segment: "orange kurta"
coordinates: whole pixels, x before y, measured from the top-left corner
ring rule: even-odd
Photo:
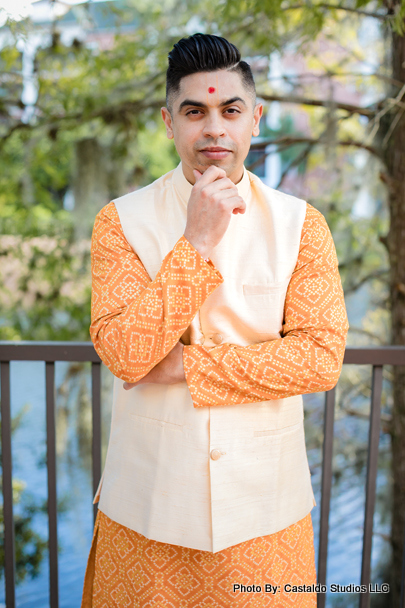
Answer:
[[[298,258],[287,290],[281,338],[243,347],[225,343],[210,349],[198,344],[184,345],[183,360],[187,384],[195,407],[249,403],[329,390],[337,382],[344,354],[348,324],[334,243],[323,215],[307,202]],[[114,375],[128,382],[136,382],[148,373],[174,346],[183,321],[174,314],[165,317],[165,307],[175,311],[175,299],[171,294],[167,273],[176,272],[176,285],[184,284],[188,296],[202,302],[221,281],[211,260],[207,264],[183,235],[175,245],[176,265],[171,267],[173,251],[167,255],[153,282],[139,259],[125,238],[114,203],[110,203],[99,212],[95,222],[92,241],[92,320],[90,335],[98,354]],[[160,331],[159,339],[153,342],[154,352],[143,360],[140,352],[136,358],[129,353],[132,344],[149,346],[148,333]],[[203,266],[194,264],[196,253]],[[193,280],[198,272],[204,279]],[[149,315],[150,322],[145,326],[145,318]],[[178,259],[185,261],[180,269]]]
[[[286,592],[284,585],[316,585],[316,578],[312,522],[310,513],[300,521],[277,533],[257,538],[238,544],[216,553],[196,550],[150,540],[142,535],[115,522],[99,510],[96,521],[92,546],[87,567],[81,608],[290,608],[316,608],[316,592]],[[274,593],[265,591],[265,583],[278,587]],[[234,584],[244,585],[247,591],[233,591]],[[248,586],[256,585],[256,590],[249,592]]]
[[[283,584],[310,585],[316,582],[311,515],[277,533],[253,539],[215,553],[200,551],[153,541],[113,521],[99,510],[85,580],[82,608],[132,607],[225,608],[248,606],[295,606],[301,608],[316,608],[316,593],[284,593]],[[197,344],[184,346],[183,357],[186,380],[195,407],[248,403],[328,390],[336,381],[343,357],[348,326],[334,244],[324,217],[313,207],[307,203],[298,259],[287,290],[281,339],[242,347],[226,344],[209,349]],[[93,278],[91,338],[100,357],[116,376],[129,382],[136,382],[148,373],[174,346],[171,336],[176,335],[176,316],[164,319],[165,298],[171,297],[162,290],[162,274],[174,272],[171,263],[173,251],[167,255],[154,281],[150,278],[138,257],[125,238],[114,203],[110,203],[97,215],[92,238],[92,268]],[[199,257],[199,265],[185,263],[177,272],[183,273],[185,284],[193,286],[193,272],[205,272],[206,281],[196,280],[193,295],[197,303],[203,290],[210,290],[217,270],[211,262],[205,263],[184,236],[175,246],[177,256],[181,248],[185,260]],[[140,356],[133,365],[127,360],[128,344],[142,342],[139,338],[144,330],[137,322],[137,314],[148,314],[148,309],[154,312],[151,325],[159,329],[162,338],[154,342],[156,347],[152,364],[144,365]],[[281,586],[277,594],[232,592],[232,583],[248,585],[269,583]]]

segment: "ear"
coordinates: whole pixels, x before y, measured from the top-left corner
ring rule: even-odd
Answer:
[[[253,120],[253,126],[252,135],[256,137],[260,134],[260,129],[259,127],[260,119],[263,113],[263,104],[259,103],[255,105]]]
[[[172,125],[172,119],[169,111],[166,107],[162,107],[161,110],[161,115],[166,127],[166,131],[168,139],[173,139],[174,137]]]

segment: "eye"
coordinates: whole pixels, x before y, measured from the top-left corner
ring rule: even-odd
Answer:
[[[190,113],[191,114],[194,112],[200,112],[200,110],[191,110],[187,112],[186,115],[187,117]]]
[[[235,114],[236,113],[240,113],[239,110],[238,110],[235,108],[228,108],[230,109],[226,110],[227,111]]]

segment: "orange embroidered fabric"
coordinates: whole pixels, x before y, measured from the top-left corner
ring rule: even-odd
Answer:
[[[312,522],[310,514],[298,522],[275,534],[260,537],[238,544],[216,553],[201,551],[149,540],[140,534],[115,522],[103,513],[98,511],[85,579],[81,608],[265,608],[316,608],[316,592],[286,592],[284,585],[316,585],[316,574]],[[261,592],[247,592],[233,591],[233,584],[262,586]],[[265,583],[278,587],[275,594],[265,592]]]
[[[287,290],[281,338],[244,347],[227,344],[208,349],[196,344],[184,346],[183,355],[184,370],[194,407],[247,403],[329,390],[337,383],[344,355],[348,323],[335,248],[329,228],[322,214],[307,202],[298,259]],[[150,278],[140,260],[125,238],[114,203],[110,203],[97,214],[92,239],[92,320],[90,332],[96,351],[115,376],[129,382],[137,382],[169,353],[191,322],[204,301],[224,279],[211,261],[206,262],[183,235],[166,257],[154,281]]]
[[[231,405],[283,398],[301,394],[327,391],[335,386],[339,377],[344,356],[347,332],[349,328],[334,242],[324,216],[307,202],[306,215],[303,226],[298,259],[287,290],[284,311],[284,320],[280,339],[250,345],[243,347],[225,344],[207,350],[197,344],[184,346],[183,358],[186,380],[195,406]]]
[[[211,262],[207,263],[183,235],[165,259],[153,283],[139,258],[125,239],[114,203],[109,203],[96,216],[91,245],[92,291],[90,335],[99,356],[114,375],[126,381],[135,382],[143,377],[169,353],[189,325],[203,302],[224,279]]]

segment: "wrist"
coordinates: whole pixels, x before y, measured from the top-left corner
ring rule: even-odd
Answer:
[[[197,252],[206,260],[209,258],[210,252],[207,248],[200,244],[195,241],[194,239],[190,238],[184,232],[184,236]]]

